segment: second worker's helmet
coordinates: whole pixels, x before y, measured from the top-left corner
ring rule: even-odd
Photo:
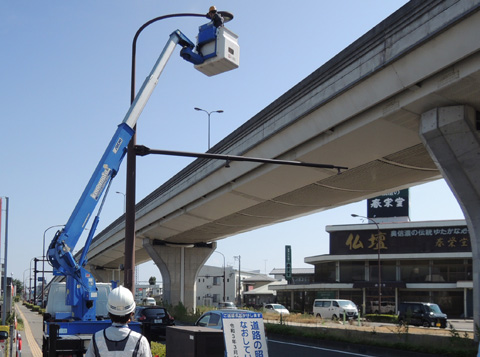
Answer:
[[[122,286],[119,286],[111,291],[108,297],[107,308],[108,312],[114,315],[121,316],[127,315],[133,312],[136,306],[132,292],[128,289]]]
[[[209,9],[209,12],[216,12],[217,10],[215,6],[211,6]]]

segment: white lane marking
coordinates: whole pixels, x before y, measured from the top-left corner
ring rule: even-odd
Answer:
[[[346,354],[354,356],[367,357],[374,357],[376,356],[370,355],[362,354],[350,352],[339,350],[324,348],[316,346],[306,345],[295,343],[280,341],[270,339],[267,341],[271,342],[295,346],[309,348],[313,349],[326,351],[335,352]]]

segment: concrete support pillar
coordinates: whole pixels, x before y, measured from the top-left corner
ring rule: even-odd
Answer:
[[[143,242],[143,246],[159,269],[162,276],[163,288],[163,299],[165,303],[176,305],[180,302],[190,311],[196,309],[196,297],[195,284],[198,273],[210,256],[215,250],[217,245],[215,242],[204,247],[168,246],[164,244],[160,245],[155,245],[150,239],[145,238]]]
[[[477,329],[480,325],[480,186],[480,134],[478,130],[477,113],[474,108],[467,106],[454,106],[450,107],[439,107],[422,114],[420,128],[420,136],[429,153],[436,163],[444,178],[458,201],[467,222],[471,240],[473,259],[473,301],[474,323]]]

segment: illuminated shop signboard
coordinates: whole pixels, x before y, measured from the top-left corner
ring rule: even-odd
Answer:
[[[470,237],[467,226],[423,227],[416,227],[392,229],[384,229],[379,224],[379,229],[339,231],[330,232],[330,254],[340,255],[343,254],[371,254],[380,252],[384,254],[415,253],[472,252]]]

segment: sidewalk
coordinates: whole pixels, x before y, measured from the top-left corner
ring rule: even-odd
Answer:
[[[18,315],[23,321],[24,326],[24,330],[20,332],[22,339],[22,346],[21,357],[42,357],[42,350],[41,350],[43,335],[43,317],[39,314],[28,309],[21,303],[15,303],[15,309]]]

